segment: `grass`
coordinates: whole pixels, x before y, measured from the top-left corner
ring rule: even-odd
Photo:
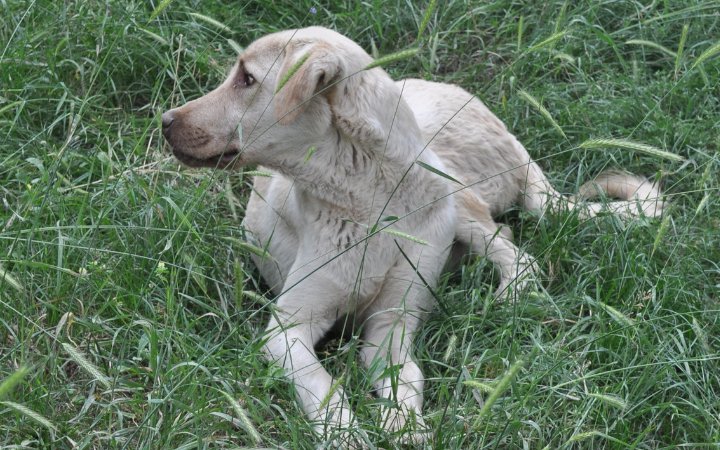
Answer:
[[[617,167],[662,178],[671,204],[664,219],[623,222],[609,215],[585,222],[570,213],[538,219],[512,210],[502,219],[511,224],[517,241],[541,261],[550,298],[530,295],[515,304],[495,304],[491,299],[493,274],[486,260],[471,260],[437,289],[440,303],[417,339],[417,354],[427,378],[425,416],[433,431],[429,449],[527,448],[708,448],[720,446],[720,213],[720,58],[720,3],[716,1],[654,2],[646,6],[631,1],[539,2],[448,0],[427,15],[425,5],[402,1],[333,2],[331,8],[310,2],[61,2],[0,1],[0,322],[0,448],[157,449],[260,448],[311,449],[317,444],[280,370],[263,362],[260,339],[269,299],[249,260],[240,225],[250,181],[249,175],[180,169],[158,134],[159,112],[208,91],[222,79],[240,47],[268,32],[318,23],[341,31],[378,56],[421,46],[416,57],[395,62],[388,70],[396,78],[415,76],[460,84],[482,98],[522,141],[559,189],[570,193],[602,169]],[[378,445],[391,449],[396,444],[378,428],[367,377],[357,366],[358,339],[331,342],[321,354],[335,374],[344,376],[362,426]],[[632,145],[637,143],[684,158],[680,162]],[[615,139],[612,147],[581,146],[591,139]]]

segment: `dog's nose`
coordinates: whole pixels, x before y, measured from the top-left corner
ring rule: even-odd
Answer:
[[[175,119],[174,114],[174,110],[170,110],[162,114],[161,118],[162,124],[163,133],[165,134],[168,131]]]

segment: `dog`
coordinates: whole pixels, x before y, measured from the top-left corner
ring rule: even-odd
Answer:
[[[384,373],[382,367],[397,366],[397,376],[380,376],[373,382],[378,396],[390,399],[383,413],[383,425],[390,431],[412,429],[412,439],[423,440],[423,375],[412,354],[413,337],[434,302],[433,291],[453,247],[490,258],[501,276],[497,296],[521,293],[538,273],[535,261],[512,243],[509,233],[492,219],[515,204],[539,214],[552,209],[577,208],[581,216],[590,217],[605,209],[624,216],[662,214],[659,188],[642,177],[624,173],[607,173],[596,179],[594,186],[620,201],[595,204],[565,197],[556,191],[522,145],[481,101],[457,86],[412,79],[394,82],[357,43],[336,32],[319,26],[270,34],[255,41],[241,54],[226,80],[211,93],[162,114],[162,131],[176,158],[187,166],[232,170],[254,164],[272,176],[256,176],[243,223],[249,239],[268,254],[253,256],[260,273],[277,298],[274,311],[265,332],[265,353],[268,360],[280,366],[294,383],[299,404],[321,434],[352,429],[354,417],[343,390],[321,364],[313,348],[337,321],[351,315],[363,337],[360,361],[373,373]]]

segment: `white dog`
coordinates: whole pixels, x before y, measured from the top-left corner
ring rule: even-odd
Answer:
[[[189,166],[230,169],[257,164],[273,176],[256,178],[243,226],[269,256],[255,259],[261,274],[277,296],[277,305],[266,331],[266,357],[282,366],[295,385],[299,402],[318,430],[349,429],[354,417],[344,394],[318,360],[314,347],[336,321],[351,314],[363,333],[362,362],[370,368],[383,364],[400,366],[397,379],[376,379],[377,393],[398,405],[385,411],[385,427],[395,431],[407,425],[422,426],[423,376],[411,353],[412,338],[433,303],[432,292],[454,243],[489,258],[500,272],[500,293],[523,288],[515,284],[535,268],[531,258],[521,252],[491,218],[517,202],[525,209],[542,212],[549,207],[576,207],[552,188],[537,164],[504,125],[478,100],[459,87],[417,80],[394,81],[380,68],[366,69],[374,60],[354,42],[332,30],[314,27],[268,35],[248,46],[224,83],[208,94],[162,115],[163,132],[178,159]],[[623,200],[605,206],[620,214],[660,215],[659,189],[642,178],[623,174],[601,176],[597,183],[611,195]],[[582,203],[581,214],[592,216],[603,208],[602,204]]]

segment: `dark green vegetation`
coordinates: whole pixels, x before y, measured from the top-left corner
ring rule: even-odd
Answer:
[[[295,404],[290,384],[261,358],[260,333],[268,314],[263,291],[243,246],[240,225],[250,181],[248,175],[178,169],[158,132],[159,112],[205,93],[222,79],[241,46],[270,31],[317,24],[336,28],[379,56],[422,45],[416,58],[396,62],[387,70],[396,78],[416,76],[460,84],[483,99],[515,133],[562,191],[571,192],[604,168],[620,167],[662,179],[671,204],[664,219],[623,222],[609,215],[583,222],[571,213],[539,219],[512,211],[507,216],[518,242],[541,261],[550,297],[528,296],[514,305],[491,302],[493,273],[485,260],[472,261],[438,289],[442,305],[431,317],[418,340],[418,356],[427,377],[426,420],[435,430],[429,445],[436,449],[515,448],[635,448],[714,447],[720,440],[719,292],[720,288],[720,58],[720,3],[713,1],[657,1],[648,6],[633,1],[547,2],[452,0],[440,3],[417,39],[426,6],[404,1],[336,2],[328,9],[308,1],[276,2],[163,1],[161,5],[138,2],[78,2],[2,0],[0,6],[0,381],[0,444],[3,448],[172,449],[260,447],[315,448],[310,427]],[[363,428],[386,449],[395,441],[378,429],[367,378],[356,366],[357,339],[331,342],[324,356],[335,374],[344,376]],[[579,149],[590,138],[618,138],[641,142],[686,158],[680,162],[624,148]],[[518,359],[525,363],[493,405],[480,417],[483,400]],[[540,102],[550,114],[543,115],[531,100]]]

